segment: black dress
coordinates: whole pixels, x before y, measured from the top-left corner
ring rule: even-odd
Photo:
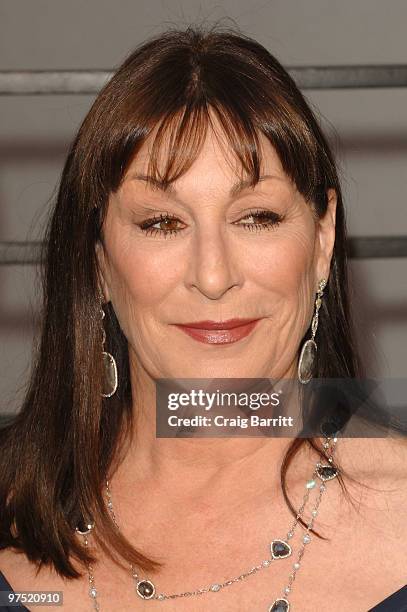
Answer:
[[[407,612],[407,583],[406,585],[366,612]],[[6,606],[0,605],[0,612],[30,612],[30,609],[22,605]],[[11,586],[6,579],[3,573],[0,570],[0,591],[14,592]],[[35,605],[32,611],[35,612]],[[357,612],[355,611],[348,611],[351,612]]]

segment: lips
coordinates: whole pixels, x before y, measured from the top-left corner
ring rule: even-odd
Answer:
[[[240,318],[236,318],[223,321],[217,321],[207,320],[195,322],[191,322],[180,324],[178,324],[189,328],[209,330],[213,329],[218,330],[233,329],[233,328],[248,324],[259,319],[249,318],[244,319]]]
[[[222,345],[228,344],[236,342],[245,337],[252,331],[260,319],[231,319],[222,322],[212,321],[202,321],[184,324],[175,324],[178,328],[196,340],[204,343]]]

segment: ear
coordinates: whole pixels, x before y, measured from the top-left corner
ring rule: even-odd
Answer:
[[[331,188],[327,190],[328,205],[325,215],[317,220],[316,243],[315,256],[316,258],[315,265],[316,277],[316,287],[320,279],[324,278],[328,280],[335,239],[336,208],[337,204],[337,195],[335,190]]]
[[[107,260],[103,243],[99,240],[97,240],[95,248],[98,265],[98,271],[99,285],[100,289],[104,296],[105,302],[109,302],[111,300],[109,288],[109,280]]]

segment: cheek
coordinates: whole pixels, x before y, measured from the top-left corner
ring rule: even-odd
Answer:
[[[276,229],[274,237],[272,234],[265,242],[255,244],[244,254],[251,271],[251,275],[255,277],[256,283],[282,295],[295,297],[298,293],[313,285],[313,272],[315,229],[313,225],[309,226],[305,225],[297,228]]]
[[[131,235],[127,239],[121,235],[120,240],[113,241],[110,247],[110,259],[112,298],[112,302],[121,303],[126,301],[135,309],[156,305],[163,301],[179,279],[180,269],[178,257],[171,256],[165,244],[161,250],[155,245],[151,245],[135,240]]]
[[[270,332],[270,344],[278,355],[288,355],[287,359],[291,360],[309,326],[312,316],[314,288],[314,265],[315,225],[304,223],[278,230],[260,247],[253,244],[251,252],[245,254],[246,261],[252,261],[250,274],[255,285],[261,289],[271,319]]]

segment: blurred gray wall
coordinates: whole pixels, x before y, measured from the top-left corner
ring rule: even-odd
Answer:
[[[237,25],[264,45],[285,65],[372,64],[407,63],[407,2],[403,0],[363,0],[251,1],[168,0],[130,1],[0,0],[0,70],[39,69],[111,69],[118,66],[131,49],[146,38],[172,25],[184,26],[203,19],[210,23],[224,17],[224,24]],[[344,190],[350,235],[407,235],[406,195],[407,111],[407,93],[407,89],[308,91],[304,92],[326,129],[337,155]],[[94,96],[0,96],[0,240],[40,240],[52,197],[55,193],[67,146],[92,103]],[[351,266],[354,300],[360,338],[373,375],[385,378],[406,377],[407,301],[406,259],[355,260]],[[18,410],[29,373],[34,326],[33,315],[38,309],[38,274],[34,266],[0,266],[0,411]]]

